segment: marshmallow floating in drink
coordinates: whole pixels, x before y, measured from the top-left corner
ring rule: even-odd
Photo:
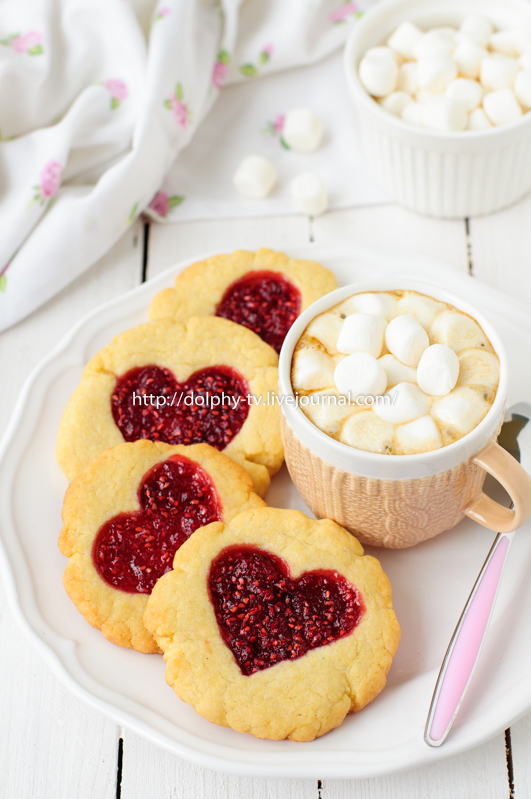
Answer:
[[[424,32],[410,21],[402,22],[382,46],[370,48],[360,61],[359,76],[362,84],[384,110],[410,124],[445,133],[468,131],[484,131],[516,121],[531,109],[531,34],[525,26],[495,31],[490,20],[483,15],[473,14],[464,17],[459,28],[438,27]]]
[[[387,323],[383,317],[375,314],[367,313],[357,313],[347,317],[342,326],[337,342],[337,351],[344,354],[350,354],[362,352],[369,353],[376,359],[381,353],[384,341],[384,335],[386,331]]]

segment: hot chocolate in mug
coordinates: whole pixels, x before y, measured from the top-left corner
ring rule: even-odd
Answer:
[[[502,532],[514,531],[531,517],[531,478],[519,463],[495,442],[503,421],[508,387],[507,358],[500,338],[488,320],[469,303],[441,287],[411,280],[388,279],[359,283],[343,287],[324,296],[303,312],[290,329],[282,347],[279,364],[279,387],[281,399],[281,422],[287,468],[302,497],[318,518],[331,518],[352,532],[362,543],[393,548],[405,548],[435,536],[453,527],[466,515],[487,528]],[[297,343],[312,319],[358,293],[413,291],[452,306],[475,320],[488,338],[500,362],[500,377],[495,397],[489,411],[469,433],[447,445],[427,452],[403,455],[381,454],[354,448],[332,438],[312,423],[298,406],[291,380],[292,359]],[[504,507],[482,492],[482,488],[487,472],[499,481],[513,500],[514,510]]]

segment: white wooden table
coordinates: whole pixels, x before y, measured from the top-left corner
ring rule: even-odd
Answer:
[[[15,625],[0,585],[0,796],[10,799],[258,799],[403,799],[407,797],[438,799],[500,799],[513,795],[518,799],[531,798],[531,715],[523,718],[509,730],[476,749],[438,764],[379,779],[330,781],[237,778],[201,769],[165,752],[77,701],[58,681]],[[183,223],[170,226],[146,225],[139,219],[105,258],[28,319],[0,335],[0,434],[4,432],[21,388],[30,371],[82,315],[104,302],[125,292],[177,262],[204,251],[267,246],[284,250],[313,241],[320,243],[350,241],[363,246],[434,256],[490,285],[531,303],[531,196],[513,208],[489,217],[469,221],[440,221],[422,217],[393,205],[335,211],[312,221],[302,216]]]

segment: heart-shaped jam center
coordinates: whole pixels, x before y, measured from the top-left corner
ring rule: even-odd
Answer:
[[[107,521],[99,530],[94,542],[92,555],[95,568],[106,583],[124,592],[150,594],[159,577],[172,569],[173,558],[177,550],[196,529],[212,522],[221,520],[220,504],[215,489],[209,476],[198,464],[183,456],[174,456],[158,464],[145,474],[138,489],[140,510],[134,513],[122,513]]]
[[[245,379],[235,370],[225,366],[208,367],[197,371],[183,384],[179,384],[172,373],[167,369],[152,365],[132,369],[117,379],[111,402],[113,418],[124,439],[129,442],[144,439],[176,444],[206,443],[222,451],[237,434],[246,420],[249,411],[248,388]]]
[[[229,286],[216,309],[216,316],[222,317],[249,328],[279,353],[286,334],[299,314],[301,303],[300,291],[281,274],[264,270],[250,272]]]
[[[329,644],[350,634],[358,624],[365,610],[362,599],[357,589],[336,571],[311,571],[292,581],[287,564],[275,555],[251,545],[235,545],[222,551],[212,563],[208,580],[209,593],[222,638],[233,654],[243,675],[247,676],[283,661],[299,658],[312,649]]]

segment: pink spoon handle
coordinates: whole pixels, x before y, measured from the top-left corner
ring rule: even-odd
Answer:
[[[425,729],[424,740],[428,745],[438,746],[443,743],[450,730],[468,687],[484,641],[495,602],[508,550],[514,533],[498,534],[471,592],[448,647],[436,684]]]

